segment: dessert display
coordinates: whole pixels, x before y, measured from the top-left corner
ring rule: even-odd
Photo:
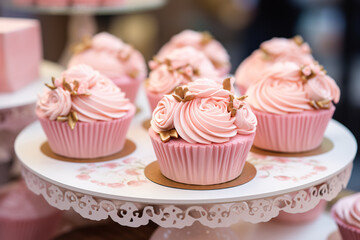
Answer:
[[[54,153],[71,158],[96,158],[111,155],[120,151],[124,145],[127,131],[131,121],[135,113],[135,107],[125,96],[125,94],[109,79],[87,65],[82,64],[70,68],[63,72],[59,78],[52,78],[52,84],[47,84],[47,88],[39,97],[36,109],[36,113],[49,142],[50,147]]]
[[[116,37],[106,32],[98,33],[91,39],[86,39],[74,48],[74,54],[68,64],[68,68],[80,64],[86,64],[90,66],[112,80],[121,90],[126,93],[126,97],[129,98],[132,103],[134,103],[140,84],[145,80],[147,73],[146,63],[141,53],[129,45],[125,43]]]
[[[168,43],[165,44],[159,51],[155,57],[161,61],[162,61],[167,57],[169,53],[175,49],[180,48],[186,46],[190,46],[204,53],[209,60],[211,61],[215,68],[218,72],[219,76],[224,77],[230,72],[231,66],[230,62],[230,58],[226,50],[221,43],[214,39],[210,33],[206,32],[198,32],[191,30],[185,30],[173,36]]]
[[[61,219],[61,211],[52,207],[40,196],[38,196],[31,192],[27,189],[24,182],[21,181],[14,184],[4,192],[0,193],[0,239],[13,240],[23,239],[36,240],[44,240],[51,239],[56,232]]]
[[[146,92],[150,105],[152,111],[153,111],[162,97],[166,94],[171,94],[176,87],[186,84],[198,78],[205,77],[215,79],[221,83],[222,79],[218,75],[218,73],[209,59],[201,52],[190,46],[180,48],[176,49],[169,53],[163,61],[155,57],[154,60],[149,63],[151,71],[145,85]]]
[[[335,110],[335,108],[332,102],[337,103],[340,97],[340,91],[334,80],[328,76],[321,66],[317,64],[312,64],[301,66],[293,62],[278,62],[267,69],[266,73],[261,80],[256,83],[251,85],[246,91],[246,95],[249,95],[248,102],[252,108],[258,120],[257,133],[254,142],[254,146],[267,150],[283,152],[301,152],[311,150],[316,148],[321,144],[325,130]]]
[[[297,36],[291,39],[281,38],[274,38],[270,40],[266,41],[261,44],[259,49],[256,50],[240,64],[235,73],[236,85],[240,91],[240,92],[244,94],[249,86],[261,80],[266,72],[267,69],[277,62],[291,61],[301,66],[313,63],[314,61],[313,57],[311,54],[311,50],[308,44],[304,42],[300,36]]]
[[[222,85],[210,79],[202,78],[176,88],[173,95],[165,95],[158,104],[153,113],[149,133],[162,174],[169,179],[182,183],[202,185],[208,185],[226,182],[237,178],[241,173],[254,138],[257,122],[256,118],[251,109],[245,100],[245,96],[236,98],[231,90],[231,82],[230,78],[224,80]]]
[[[37,80],[39,76],[39,66],[42,59],[42,51],[40,31],[40,25],[37,20],[14,18],[0,18],[0,87],[0,93],[5,92],[12,92],[20,89]],[[21,66],[21,71],[19,71],[19,66]]]
[[[350,240],[356,240],[360,239],[360,194],[358,193],[341,199],[332,207],[331,212],[332,216],[335,220],[338,226],[341,235],[343,239]]]

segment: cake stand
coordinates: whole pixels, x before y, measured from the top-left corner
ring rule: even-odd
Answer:
[[[59,161],[48,156],[40,149],[46,138],[39,123],[35,122],[23,130],[16,139],[15,150],[23,166],[22,173],[29,189],[35,193],[44,197],[49,204],[62,210],[67,210],[72,208],[83,217],[94,220],[110,219],[124,226],[137,227],[148,224],[150,220],[165,228],[182,228],[190,226],[195,222],[211,228],[222,227],[228,227],[242,220],[253,223],[265,222],[278,215],[280,210],[290,213],[298,213],[313,209],[322,199],[330,201],[347,185],[351,174],[352,164],[357,148],[356,140],[349,130],[335,120],[331,120],[326,130],[325,137],[331,146],[323,153],[309,156],[276,156],[251,152],[247,160],[255,166],[258,172],[255,178],[246,184],[231,188],[214,190],[186,190],[167,187],[156,184],[147,179],[144,174],[144,167],[156,159],[147,131],[141,125],[150,115],[149,109],[145,108],[136,115],[129,130],[127,137],[136,144],[136,150],[129,155],[112,161],[91,163],[80,163]],[[146,102],[143,91],[139,96],[138,102]]]

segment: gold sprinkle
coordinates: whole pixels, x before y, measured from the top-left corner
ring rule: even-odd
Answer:
[[[74,54],[78,54],[90,48],[91,48],[92,44],[91,38],[89,37],[84,37],[82,41],[82,42],[79,43],[73,47],[73,50]]]
[[[232,101],[230,102],[229,103],[227,107],[227,111],[230,112],[232,111],[233,107],[233,102]]]
[[[128,73],[129,76],[134,79],[138,77],[139,73],[139,71],[135,69],[135,70],[132,71]]]
[[[45,86],[52,90],[54,90],[58,87],[54,86],[53,86],[47,83],[45,83]]]
[[[205,45],[209,44],[213,39],[213,36],[208,32],[206,31],[201,33],[202,36],[200,44]]]
[[[179,137],[177,132],[176,129],[172,129],[168,131],[163,131],[159,132],[160,138],[162,142],[168,142],[171,138],[175,138],[177,139]]]
[[[74,87],[73,91],[76,93],[78,90],[79,86],[79,82],[76,80],[74,80],[73,85],[74,83]]]
[[[234,117],[236,115],[237,109],[233,108],[231,111],[231,117]]]
[[[233,95],[229,95],[230,101],[233,102],[234,98],[234,96]]]
[[[72,118],[71,113],[68,118],[68,124],[72,130],[75,128],[75,124],[76,124],[75,120]]]
[[[300,35],[296,35],[296,36],[292,38],[295,43],[299,46],[300,46],[304,43],[303,39]]]
[[[231,91],[231,83],[230,78],[226,78],[223,82],[223,89],[230,91]]]
[[[199,69],[193,69],[193,74],[196,76],[200,76],[200,72]]]
[[[171,66],[171,60],[169,59],[165,59],[164,62],[167,66]]]
[[[245,104],[240,104],[238,108],[238,110],[242,108],[244,105]]]
[[[68,117],[66,116],[58,116],[56,120],[62,122],[64,122],[68,120]]]
[[[247,95],[243,95],[243,96],[237,98],[237,100],[243,101],[244,100],[248,97]]]
[[[78,121],[78,117],[77,112],[73,111],[69,114],[71,114],[71,116],[76,123]]]

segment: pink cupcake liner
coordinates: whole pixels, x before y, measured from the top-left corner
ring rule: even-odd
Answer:
[[[283,115],[279,115],[257,111],[258,110],[253,109],[258,121],[256,136],[254,140],[254,146],[267,150],[283,152],[299,152],[308,151],[317,148],[321,143],[328,123],[332,117],[336,107],[332,105],[330,109],[305,111],[301,113],[295,113]]]
[[[133,103],[135,102],[139,87],[140,87],[140,85],[143,81],[140,79],[120,78],[116,79],[112,78],[113,82],[120,88],[123,93],[124,91],[126,95],[124,96],[127,98]]]
[[[337,224],[339,230],[343,240],[360,240],[360,229],[353,226],[349,225],[337,216],[337,215],[334,207],[337,205],[334,205],[331,210],[331,214]]]
[[[151,92],[147,90],[146,89],[146,93],[150,107],[152,113],[153,112],[157,105],[160,100],[162,99],[163,95],[156,94]]]
[[[159,135],[150,128],[149,133],[160,168],[163,175],[168,178],[175,181],[188,184],[207,185],[223,183],[234,179],[240,175],[246,161],[246,158],[251,147],[255,134],[245,135],[236,135],[227,143],[204,145],[206,144],[192,144],[188,143],[182,139],[173,139],[166,143],[161,141]]]
[[[273,220],[286,223],[303,223],[313,221],[317,219],[325,209],[326,205],[326,201],[325,200],[321,200],[314,208],[310,210],[303,213],[289,213],[282,211],[280,211],[278,216]]]
[[[68,126],[67,122],[52,121],[46,118],[39,117],[39,120],[46,135],[47,136],[50,147],[54,153],[71,158],[96,158],[111,155],[118,152],[123,148],[125,141],[128,128],[135,113],[135,107],[132,107],[126,115],[119,119],[108,121],[97,121],[88,123],[86,122],[77,122],[73,130]]]

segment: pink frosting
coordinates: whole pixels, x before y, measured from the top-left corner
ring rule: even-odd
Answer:
[[[130,45],[126,44],[116,37],[106,32],[102,32],[94,36],[91,43],[91,47],[77,54],[73,55],[69,62],[68,67],[71,67],[83,63],[88,65],[99,71],[102,74],[112,79],[117,79],[126,76],[132,79],[136,79],[140,80],[145,79],[147,72],[146,64],[144,59],[140,52],[131,47]]]
[[[174,128],[174,115],[175,111],[178,106],[177,102],[173,97],[172,95],[165,95],[159,102],[157,106],[152,115],[151,125],[152,127],[157,133],[162,131],[166,131]]]
[[[64,116],[68,115],[71,109],[71,97],[69,92],[64,90],[61,88],[56,88],[55,90],[51,90],[45,89],[44,93],[43,94],[38,96],[37,107],[39,114],[43,117],[49,118],[51,120],[55,120],[59,116]]]
[[[70,110],[76,111],[79,121],[90,122],[99,120],[100,121],[105,121],[120,118],[124,116],[132,106],[129,100],[125,98],[125,94],[109,79],[86,65],[77,65],[63,72],[60,79],[55,80],[55,86],[58,87],[54,90],[47,90],[44,95],[39,98],[37,106],[43,116],[47,117],[51,120],[55,120],[59,116],[65,116],[69,114]],[[78,90],[71,93],[64,85],[63,80],[74,90],[76,80],[79,84]]]
[[[193,48],[188,46],[182,48],[176,49],[169,53],[163,61],[157,60],[160,62],[152,61],[149,63],[153,70],[150,72],[148,80],[147,89],[149,91],[160,95],[171,93],[177,86],[189,83],[195,79],[202,77],[209,77],[215,79],[217,79],[218,74],[212,64],[204,54]]]
[[[293,39],[279,38],[274,38],[264,42],[260,45],[260,49],[256,50],[247,58],[242,62],[236,71],[235,75],[237,84],[247,89],[251,85],[259,81],[263,78],[264,72],[275,63],[285,61],[291,61],[296,63],[300,66],[310,64],[314,62],[314,60],[311,54],[311,50],[308,44],[304,43],[299,46]]]
[[[243,101],[234,98],[234,106],[237,109],[242,105],[240,109],[236,111],[236,115],[232,117],[228,109],[230,101],[230,95],[234,94],[230,91],[223,89],[221,85],[214,81],[209,79],[199,79],[183,87],[189,89],[185,96],[193,95],[195,99],[184,102],[179,102],[170,95],[165,95],[159,103],[153,113],[153,117],[151,122],[152,128],[155,132],[166,131],[175,128],[181,138],[190,143],[199,143],[206,144],[227,142],[237,134],[249,134],[255,131],[257,122],[255,116],[252,112],[250,107]]]
[[[299,112],[306,110],[314,110],[309,103],[312,100],[333,100],[338,103],[340,92],[333,80],[320,70],[320,67],[315,65],[310,65],[302,69],[295,62],[279,62],[267,69],[262,80],[250,86],[245,94],[249,96],[248,103],[257,110],[277,114],[283,114]],[[303,80],[303,76],[310,76],[309,80],[305,81]],[[314,77],[309,75],[313,73]]]
[[[229,59],[230,58],[226,50],[219,42],[214,39],[210,39],[209,41],[204,41],[204,34],[202,33],[191,30],[184,30],[178,34],[173,36],[170,41],[163,46],[159,51],[156,58],[164,59],[169,53],[175,49],[180,48],[186,46],[191,46],[197,49],[205,54],[211,61],[217,70],[220,76],[224,76],[229,73],[231,67]]]
[[[360,194],[355,194],[350,196],[339,200],[334,207],[335,211],[335,212],[339,218],[346,222],[347,224],[360,228]]]

